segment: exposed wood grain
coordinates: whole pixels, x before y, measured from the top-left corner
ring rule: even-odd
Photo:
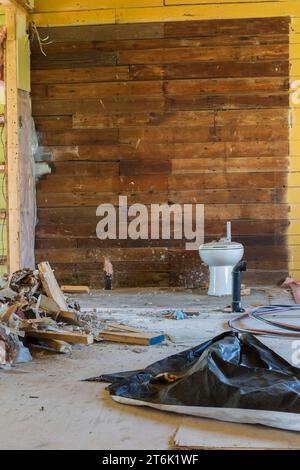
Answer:
[[[100,98],[108,96],[133,95],[162,95],[162,82],[158,81],[151,81],[129,82],[123,81],[125,82],[99,83],[86,83],[84,87],[79,84],[58,84],[48,86],[48,97],[52,99],[69,99],[75,96],[77,98]],[[281,85],[283,85],[281,79]]]
[[[48,116],[71,115],[83,110],[87,113],[96,113],[101,114],[129,112],[131,113],[142,112],[146,109],[150,112],[152,111],[157,112],[162,111],[164,108],[165,101],[163,96],[121,96],[117,97],[105,97],[97,99],[77,99],[74,97],[70,100],[51,99],[45,100],[33,100],[33,112],[35,116]]]
[[[204,94],[198,95],[192,94],[186,95],[182,90],[182,94],[176,95],[168,95],[165,99],[165,107],[166,111],[188,110],[211,109],[242,109],[273,108],[283,107],[288,108],[289,104],[289,98],[287,93],[280,92],[278,93],[250,93],[252,92],[241,94]]]
[[[98,240],[96,233],[96,208],[102,203],[112,204],[118,208],[120,194],[128,196],[128,204],[143,203],[149,208],[151,204],[205,204],[205,242],[224,236],[227,219],[232,221],[233,238],[245,245],[245,255],[249,261],[248,280],[260,282],[279,280],[287,271],[287,233],[290,209],[287,203],[287,182],[289,167],[289,36],[289,18],[258,19],[250,20],[223,20],[69,27],[41,29],[42,38],[51,34],[52,43],[44,47],[48,56],[42,56],[36,43],[32,51],[33,111],[41,149],[41,158],[50,162],[52,173],[40,180],[37,187],[38,215],[36,254],[38,261],[50,259],[60,283],[74,285],[90,284],[102,289],[103,281],[101,272],[104,254],[112,258],[115,273],[114,282],[116,286],[174,286],[198,287],[207,281],[208,271],[202,264],[197,251],[187,253],[184,240]],[[143,227],[149,229],[149,220]]]
[[[88,345],[93,343],[93,336],[89,335],[71,332],[68,332],[64,330],[56,331],[50,331],[38,330],[31,328],[25,328],[26,336],[34,338],[42,339],[46,339],[63,341],[69,343],[76,343]]]
[[[289,61],[253,62],[218,61],[216,61],[218,62],[202,62],[166,65],[164,68],[164,76],[166,79],[193,78],[241,77],[270,76],[283,76],[287,77],[289,73]],[[136,70],[139,66],[130,66],[130,75],[132,74],[132,70]]]
[[[41,144],[46,146],[51,145],[58,146],[81,145],[87,145],[96,144],[94,145],[109,143],[118,143],[118,131],[115,129],[105,129],[103,130],[94,131],[92,130],[83,131],[77,130],[65,131],[47,132],[39,132],[38,137]]]
[[[129,79],[129,69],[127,66],[121,67],[108,67],[94,67],[90,68],[68,69],[33,70],[32,69],[31,79],[33,84],[48,83],[46,84],[55,83],[75,83],[92,82],[94,81],[99,82],[127,80]]]
[[[277,44],[273,45],[249,46],[246,48],[240,48],[228,46],[189,48],[175,48],[163,49],[141,50],[119,51],[118,64],[122,65],[133,64],[168,64],[182,62],[219,61],[221,56],[223,60],[244,61],[258,61],[282,59],[288,60],[289,52],[289,48],[288,44]]]
[[[207,94],[214,93],[218,94],[227,93],[235,93],[239,94],[242,93],[265,92],[282,92],[288,90],[288,79],[277,77],[270,78],[247,78],[241,79],[237,78],[233,79],[232,78],[224,79],[212,79],[208,80],[204,79],[178,80],[167,81],[165,84],[166,93],[169,95],[196,94]]]
[[[58,285],[57,281],[51,268],[48,262],[41,262],[38,266],[39,272],[43,286],[48,296],[63,310],[68,310],[68,306],[64,297]]]
[[[60,54],[67,54],[71,51],[79,55],[94,54],[100,51],[143,50],[180,48],[193,48],[219,46],[241,46],[241,37],[234,35],[221,35],[193,38],[168,38],[140,39],[122,40],[118,39],[109,41],[101,41],[100,36],[97,41],[85,41],[59,42],[55,41],[49,44],[45,45],[44,49],[48,57]],[[275,34],[271,35],[255,35],[243,36],[242,42],[244,46],[278,45],[288,45],[288,36],[285,34]],[[32,49],[32,54],[34,59],[38,59],[41,53],[38,43],[34,42]]]
[[[67,28],[65,27],[51,27],[51,38],[57,42],[69,42],[102,41],[106,41],[118,39],[135,39],[156,38],[163,37],[164,33],[164,23],[148,23],[146,24],[105,25],[71,26]],[[49,35],[49,28],[40,28],[41,35]],[[281,34],[286,32],[278,27],[277,31]],[[263,32],[265,27],[261,26]]]

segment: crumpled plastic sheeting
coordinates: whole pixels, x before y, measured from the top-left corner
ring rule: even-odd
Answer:
[[[253,413],[258,416],[271,415],[267,411],[281,412],[282,416],[287,413],[298,423],[294,430],[300,430],[300,413],[299,420],[292,414],[300,412],[300,369],[294,367],[281,357],[250,334],[239,335],[238,333],[226,332],[200,345],[156,362],[152,364],[143,370],[103,375],[87,380],[112,382],[108,389],[113,399],[120,402],[154,407],[167,410],[184,413],[209,416],[209,408],[220,409],[219,419],[231,421],[223,412],[225,408],[233,410],[232,415],[236,414],[239,409],[243,418],[233,420],[241,422],[257,422],[274,426],[260,419],[253,418]],[[251,417],[249,421],[245,409]],[[201,414],[201,409],[205,409],[205,413]],[[255,410],[264,410],[257,413]],[[215,417],[213,412],[210,417]]]

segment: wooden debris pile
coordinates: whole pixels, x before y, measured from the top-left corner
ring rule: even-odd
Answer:
[[[20,351],[23,347],[32,345],[56,351],[62,353],[71,353],[73,344],[83,344],[88,345],[93,343],[94,339],[87,324],[78,318],[78,312],[75,307],[68,304],[57,282],[49,263],[44,262],[39,264],[37,270],[24,269],[2,278],[0,288],[0,366],[13,364]]]
[[[152,334],[118,324],[108,324],[104,321],[96,329],[92,321],[86,321],[80,313],[80,308],[79,304],[69,305],[60,287],[48,262],[39,263],[37,270],[24,269],[14,273],[10,276],[3,277],[0,281],[0,367],[7,366],[17,362],[24,362],[31,359],[28,347],[39,347],[62,353],[70,353],[74,344],[90,345],[94,342],[105,341],[133,344],[148,345],[157,344],[165,339],[164,335]],[[72,291],[72,286],[66,286],[65,291]]]

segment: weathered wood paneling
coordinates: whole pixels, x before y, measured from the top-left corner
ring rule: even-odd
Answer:
[[[198,252],[186,252],[182,240],[98,240],[96,236],[96,208],[101,203],[118,204],[118,194],[128,195],[128,204],[137,203],[205,203],[205,230],[206,242],[224,234],[226,220],[232,220],[234,238],[245,244],[251,282],[275,282],[287,273],[288,260],[286,235],[289,223],[289,208],[287,202],[287,185],[289,145],[288,109],[289,105],[289,18],[262,19],[199,21],[141,24],[65,27],[41,31],[42,35],[50,35],[52,43],[45,47],[47,57],[40,53],[38,45],[34,44],[32,60],[33,112],[42,152],[47,160],[51,160],[52,174],[42,178],[38,185],[38,224],[36,236],[36,260],[49,259],[61,281],[85,283],[100,286],[102,281],[101,266],[104,255],[110,255],[115,268],[116,284],[129,286],[148,285],[173,285],[193,287],[200,286],[207,277],[207,271],[200,261]]]

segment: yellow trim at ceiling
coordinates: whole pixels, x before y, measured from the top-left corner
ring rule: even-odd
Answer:
[[[258,1],[254,0],[250,1],[233,0],[213,1],[178,0],[166,0],[164,5],[162,0],[105,0],[101,3],[97,0],[76,1],[66,0],[62,1],[56,0],[36,0],[34,12],[31,16],[32,20],[39,26],[53,26],[119,23],[154,22],[161,21],[188,21],[206,19],[219,19],[288,16],[299,17],[300,22],[300,0]],[[172,4],[167,3],[172,1]]]

